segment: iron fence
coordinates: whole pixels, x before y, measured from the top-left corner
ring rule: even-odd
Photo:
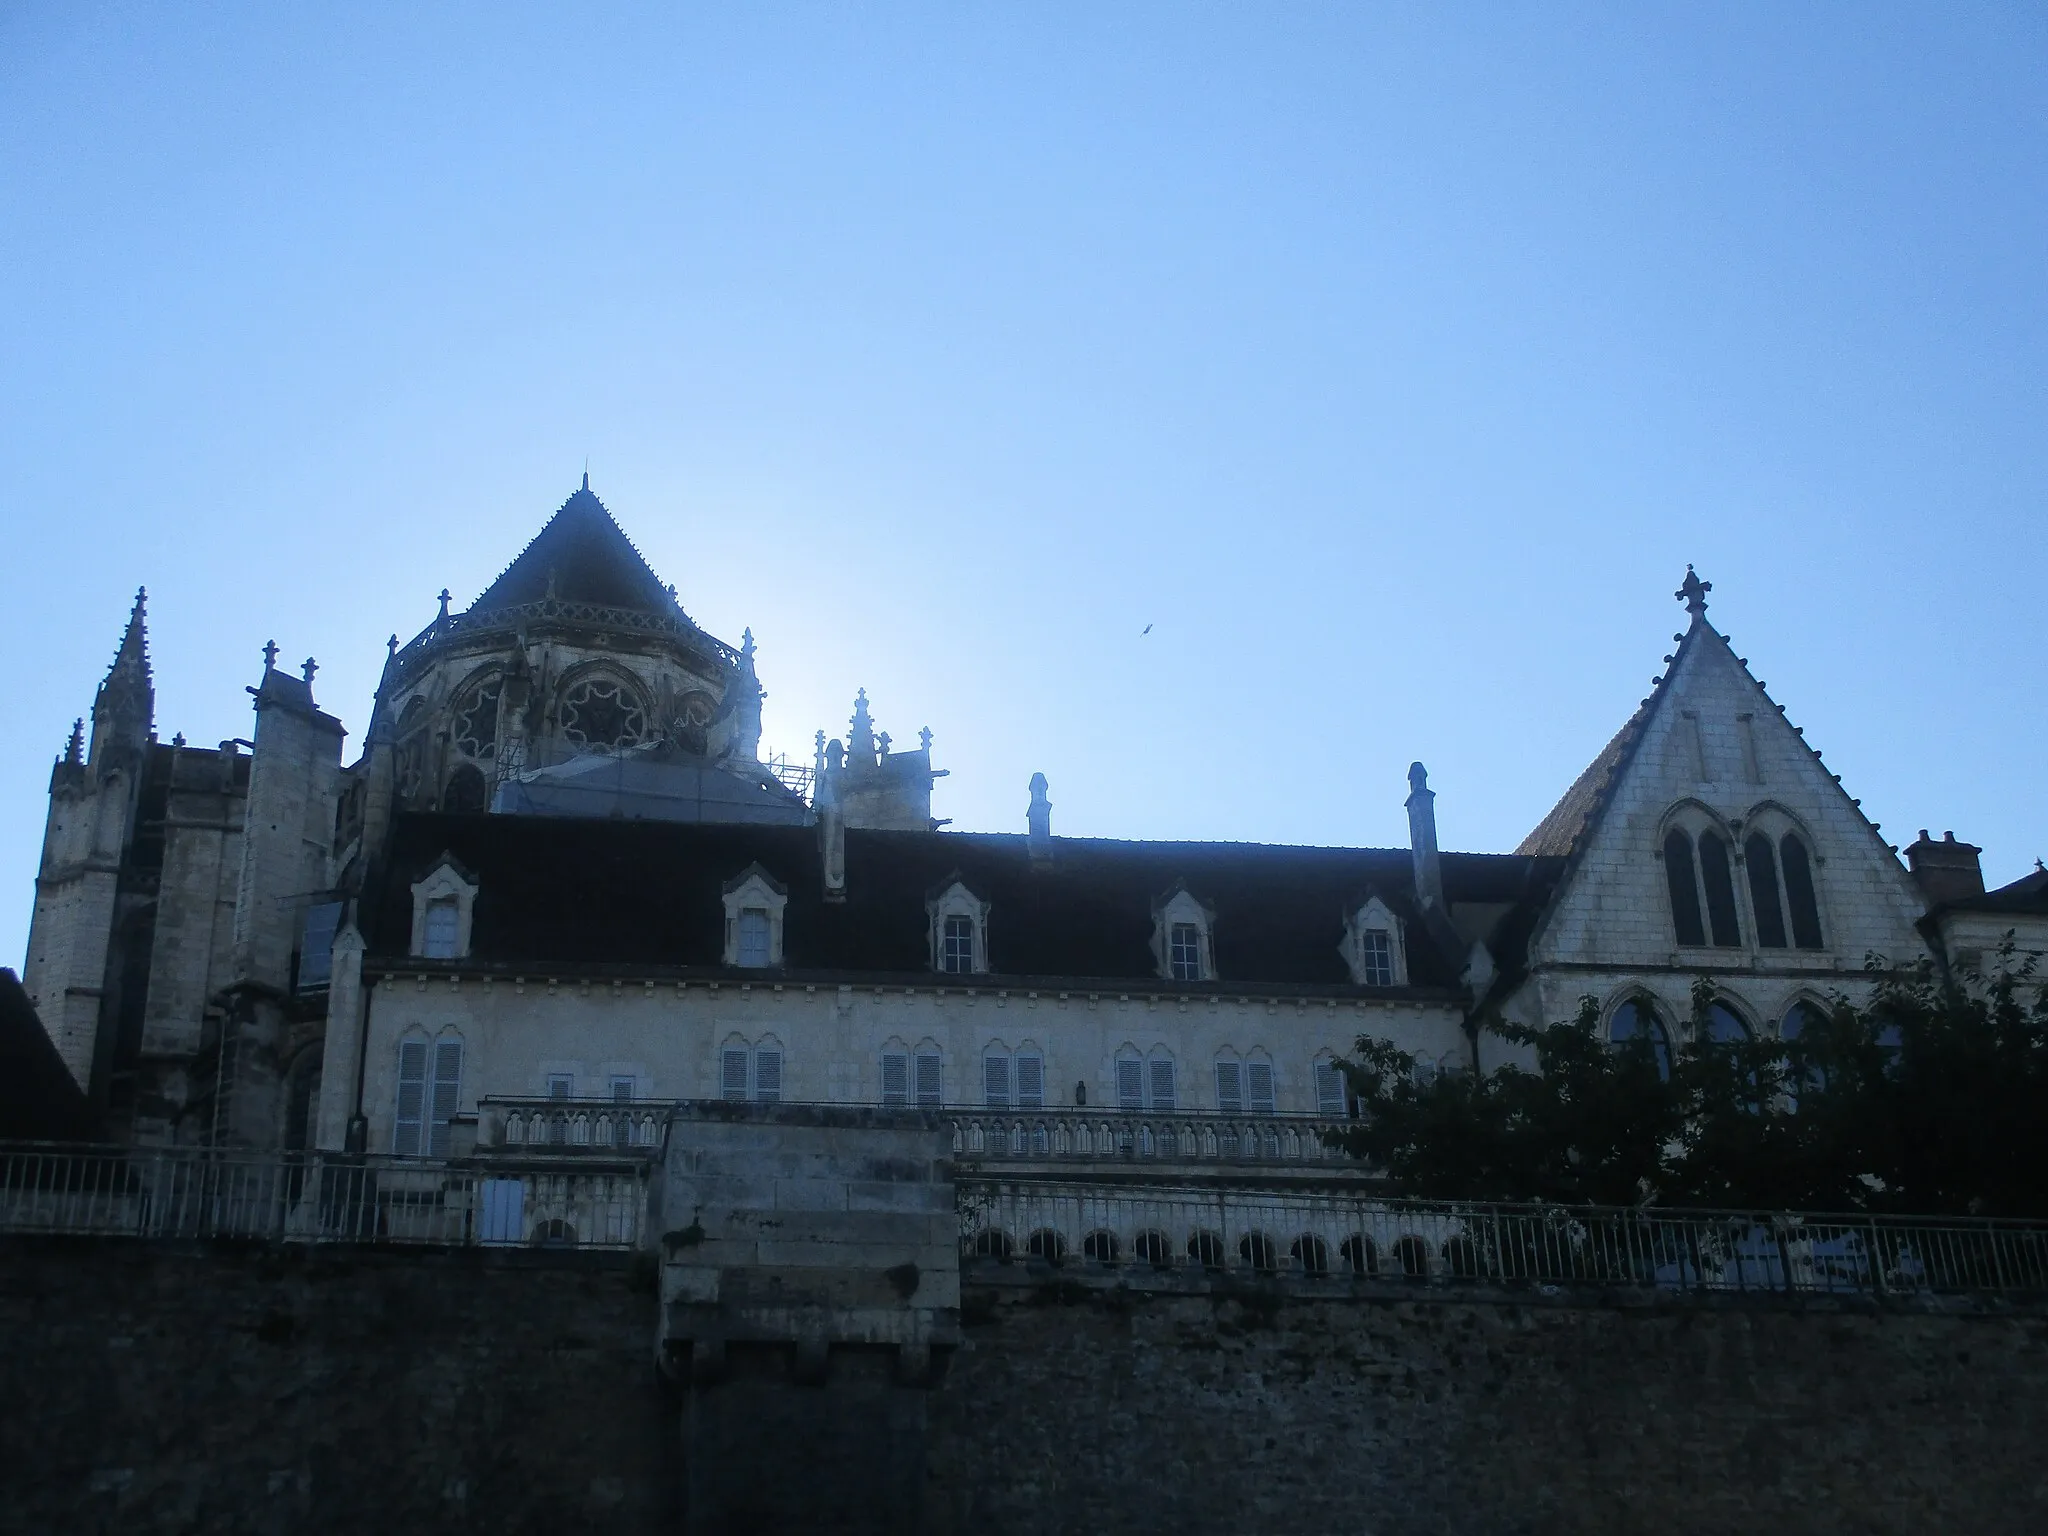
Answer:
[[[626,1248],[640,1246],[645,1218],[644,1165],[523,1166],[505,1159],[444,1161],[323,1154],[246,1154],[187,1148],[88,1148],[18,1144],[0,1148],[0,1232],[177,1238],[245,1238],[296,1242]]]
[[[1773,1212],[1583,1208],[1438,1203],[1367,1198],[1345,1193],[1080,1185],[1070,1181],[1012,1182],[967,1178],[958,1182],[963,1256],[1069,1264],[1378,1280],[1442,1280],[1564,1286],[1611,1284],[1679,1291],[1886,1295],[1947,1294],[2048,1295],[2048,1225],[2016,1222]]]

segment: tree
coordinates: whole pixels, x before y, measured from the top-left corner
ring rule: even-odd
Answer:
[[[1602,1037],[1595,1002],[1586,998],[1576,1019],[1536,1029],[1491,1019],[1489,1032],[1529,1051],[1536,1067],[1420,1078],[1403,1050],[1365,1035],[1343,1068],[1358,1106],[1357,1119],[1329,1139],[1383,1172],[1391,1192],[1432,1198],[2048,1216],[2048,995],[2008,943],[1987,976],[1942,979],[1927,965],[1887,969],[1873,962],[1871,998],[1859,1008],[1842,998],[1813,1013],[1797,1038],[1716,1038],[1708,1018],[1716,994],[1704,979],[1695,985],[1691,1023],[1669,1059],[1646,1038],[1614,1043]]]

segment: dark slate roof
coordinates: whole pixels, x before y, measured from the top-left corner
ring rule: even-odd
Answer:
[[[0,968],[0,1138],[35,1140],[93,1140],[97,1137],[98,1121],[39,1020],[33,1005],[12,970]]]
[[[564,603],[584,603],[670,615],[678,610],[674,599],[589,487],[587,475],[583,486],[571,496],[511,564],[472,605],[471,612],[482,613],[509,606],[543,601],[551,594]]]
[[[1999,914],[2048,916],[2048,869],[2039,868],[2018,880],[1980,895],[1962,898],[1942,904],[1943,912],[1978,912]]]
[[[1628,758],[1650,715],[1654,700],[1646,700],[1563,794],[1559,801],[1516,849],[1517,854],[1536,856],[1569,856],[1577,846],[1579,838],[1596,823],[1622,763]]]
[[[365,921],[372,960],[405,956],[410,940],[410,888],[447,852],[474,873],[479,885],[471,958],[499,965],[718,967],[722,958],[724,886],[756,863],[788,891],[784,955],[788,974],[929,976],[927,900],[956,877],[990,907],[988,938],[992,975],[1040,984],[1095,981],[1161,987],[1150,947],[1155,903],[1181,884],[1214,911],[1215,991],[1254,986],[1329,988],[1351,985],[1338,950],[1346,914],[1374,893],[1408,921],[1409,974],[1419,989],[1454,987],[1463,956],[1442,952],[1416,917],[1409,850],[1057,839],[1052,860],[1034,866],[1023,835],[847,831],[847,899],[825,901],[815,829],[417,813],[400,817],[380,898]],[[1446,854],[1442,871],[1449,901],[1531,903],[1534,861],[1510,855]]]

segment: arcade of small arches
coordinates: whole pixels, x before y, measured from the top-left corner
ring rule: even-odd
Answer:
[[[1474,1276],[1483,1273],[1481,1255],[1471,1239],[1457,1236],[1438,1244],[1411,1232],[1386,1240],[1361,1231],[1338,1236],[1310,1230],[1286,1237],[1255,1229],[1240,1235],[1233,1246],[1214,1228],[1194,1227],[1182,1239],[1160,1227],[1143,1227],[1130,1234],[1099,1226],[1085,1233],[1076,1256],[1066,1235],[1051,1226],[1032,1229],[1020,1242],[1001,1228],[987,1227],[973,1237],[974,1256],[1004,1262],[1022,1259],[1058,1266],[1079,1260],[1089,1268],[1168,1269],[1187,1268],[1210,1272],[1238,1270],[1268,1275],[1288,1273],[1314,1278],[1328,1277],[1422,1279],[1435,1275]]]

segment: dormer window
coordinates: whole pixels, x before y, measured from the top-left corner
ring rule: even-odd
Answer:
[[[413,913],[410,953],[417,957],[448,960],[466,957],[470,952],[477,885],[450,854],[444,854],[424,878],[412,885]]]
[[[1348,916],[1341,952],[1355,984],[1366,987],[1394,987],[1408,984],[1403,924],[1379,897],[1373,896]]]
[[[757,863],[727,883],[723,896],[726,917],[723,963],[733,967],[759,969],[776,967],[784,963],[784,911],[787,900],[786,888]]]
[[[1178,886],[1154,907],[1155,925],[1152,945],[1159,976],[1182,983],[1216,979],[1213,946],[1213,913],[1183,886]]]
[[[983,974],[989,970],[987,943],[989,904],[979,899],[956,874],[927,898],[929,942],[933,969],[943,975]]]

